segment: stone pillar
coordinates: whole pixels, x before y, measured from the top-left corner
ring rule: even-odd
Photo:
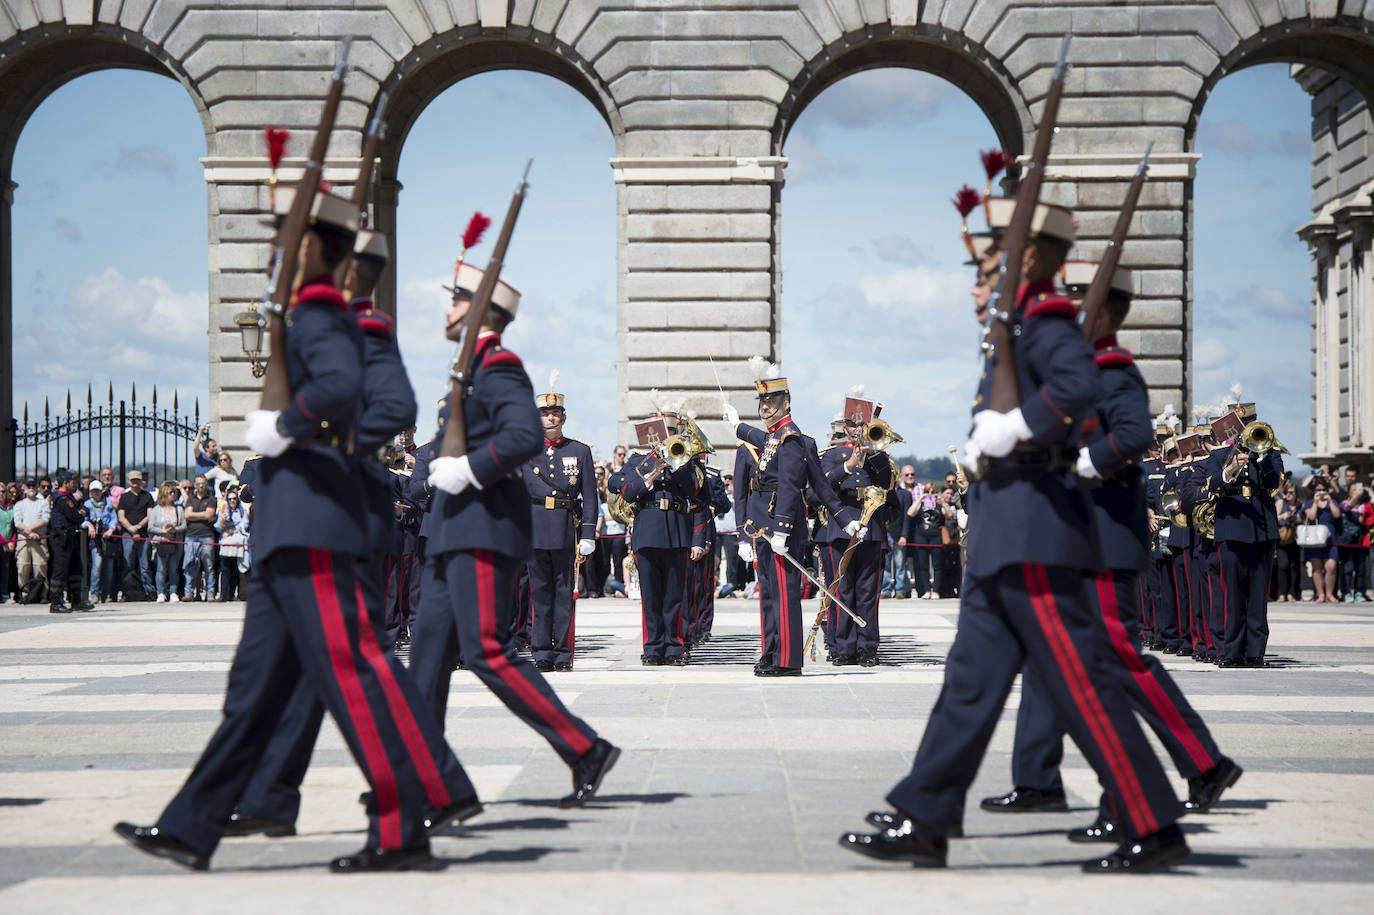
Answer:
[[[754,354],[776,360],[780,335],[777,201],[786,162],[785,157],[619,157],[611,160],[617,188],[617,433],[619,441],[633,443],[631,421],[652,413],[651,389],[697,413],[703,432],[714,441],[732,445],[735,435],[720,419],[721,391],[747,416],[752,415],[753,377],[746,362]]]
[[[5,178],[0,180],[0,279],[0,340],[4,341],[0,346],[0,480],[14,480],[15,423],[13,397],[13,364],[12,267],[12,206],[17,183]]]
[[[1178,152],[1153,152],[1149,164],[1149,176],[1143,188],[1122,253],[1121,264],[1136,272],[1137,294],[1119,341],[1132,351],[1150,390],[1151,411],[1158,414],[1166,403],[1173,403],[1179,414],[1186,417],[1191,396],[1192,280],[1190,248],[1183,240],[1191,235],[1191,186],[1199,154]],[[1095,261],[1102,256],[1144,148],[1132,153],[1050,154],[1041,199],[1073,209],[1078,223],[1077,242],[1069,257]]]
[[[260,308],[268,279],[269,251],[274,232],[266,221],[271,209],[268,186],[270,172],[264,157],[202,157],[208,196],[209,230],[209,401],[205,415],[212,424],[212,434],[235,458],[235,466],[241,466],[244,457],[244,415],[258,405],[262,380],[253,377],[233,315],[246,309]],[[356,180],[361,159],[328,159],[323,178],[335,184],[339,193],[348,193],[348,185]],[[290,184],[300,179],[305,159],[288,157],[276,173],[280,184]]]
[[[1350,453],[1362,464],[1368,465],[1374,452],[1374,394],[1370,387],[1374,382],[1374,280],[1371,275],[1374,265],[1374,181],[1370,181],[1347,203],[1332,214],[1340,236],[1345,237],[1347,257],[1344,312],[1348,382],[1347,427],[1342,443],[1342,451]]]
[[[391,253],[390,259],[379,281],[374,297],[376,307],[395,317],[397,313],[398,295],[397,276],[400,253],[397,246],[397,210],[402,183],[394,178],[383,178],[372,186],[372,209],[370,226],[386,235]]]
[[[1313,452],[1300,456],[1307,460],[1331,460],[1338,445],[1339,377],[1339,312],[1337,299],[1336,230],[1329,218],[1317,218],[1299,230],[1300,237],[1308,243],[1313,262],[1312,384],[1313,398],[1312,429]]]

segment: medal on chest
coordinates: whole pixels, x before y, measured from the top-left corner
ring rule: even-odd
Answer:
[[[575,485],[579,476],[578,465],[578,459],[574,456],[564,456],[562,460],[563,473],[570,483]]]

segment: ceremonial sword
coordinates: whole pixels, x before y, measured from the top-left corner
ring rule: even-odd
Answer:
[[[867,623],[838,598],[833,591],[829,589],[784,550],[780,553],[774,550],[774,555],[780,555],[788,561],[802,576],[816,587],[852,618],[859,627],[866,627]],[[746,520],[742,532],[756,542],[759,538],[767,539],[762,530],[751,520]],[[756,532],[750,533],[751,525]]]

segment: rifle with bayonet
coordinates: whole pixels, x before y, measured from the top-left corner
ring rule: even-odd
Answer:
[[[259,406],[264,410],[279,411],[289,406],[292,396],[286,358],[286,336],[285,315],[294,292],[300,244],[309,226],[310,215],[323,172],[323,165],[341,97],[351,40],[345,36],[338,56],[304,172],[296,186],[291,208],[277,236],[274,267],[275,287],[269,310],[268,332],[270,348]]]
[[[363,140],[362,154],[358,177],[355,183],[351,199],[354,206],[361,214],[365,212],[376,160],[378,147],[384,131],[382,118],[387,100],[387,93],[383,92],[379,96],[374,114]],[[335,285],[342,290],[352,256],[339,265],[335,273]]]
[[[446,327],[446,338],[456,341],[461,337],[460,351],[451,371],[450,413],[441,444],[440,457],[461,457],[467,453],[467,436],[464,406],[467,385],[470,379],[477,338],[484,323],[516,222],[528,185],[527,180],[532,160],[530,160],[509,205],[508,210],[490,259],[463,321]]]
[[[1083,333],[1088,342],[1095,342],[1094,337],[1097,318],[1110,290],[1111,281],[1119,262],[1123,245],[1148,172],[1148,161],[1153,145],[1153,140],[1147,146],[1129,186],[1114,229],[1083,302]]]

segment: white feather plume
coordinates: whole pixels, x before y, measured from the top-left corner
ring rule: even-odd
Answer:
[[[1230,386],[1229,391],[1233,398],[1233,402],[1238,404],[1241,403],[1243,388],[1239,382],[1235,382]]]
[[[556,393],[556,385],[560,375],[559,370],[555,368],[550,372],[549,379],[549,393]]]
[[[686,411],[686,416],[690,419],[694,421],[696,420],[697,413],[695,409]]]
[[[748,363],[756,379],[762,379],[765,372],[768,366],[767,360],[760,356],[754,355],[749,358]]]
[[[664,412],[662,398],[661,394],[658,389],[652,388],[648,393],[648,397],[655,411],[659,413]]]

